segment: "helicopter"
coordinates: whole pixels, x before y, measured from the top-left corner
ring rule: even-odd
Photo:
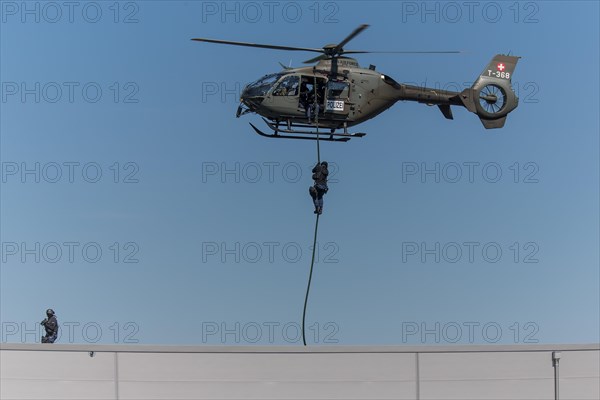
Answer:
[[[500,54],[495,55],[471,87],[459,92],[430,88],[399,83],[389,76],[376,71],[376,67],[371,65],[367,68],[361,68],[355,58],[346,57],[352,54],[387,53],[460,53],[456,51],[367,51],[345,50],[344,46],[370,26],[363,23],[341,42],[327,45],[322,48],[306,48],[199,38],[192,38],[193,41],[268,49],[320,53],[320,55],[304,62],[313,66],[294,68],[284,66],[282,71],[267,75],[245,86],[241,93],[239,106],[236,113],[236,118],[252,112],[260,115],[272,133],[266,133],[249,123],[256,133],[269,138],[315,140],[343,142],[367,135],[361,132],[349,133],[348,128],[359,124],[375,117],[399,101],[414,101],[432,106],[436,105],[446,119],[454,119],[451,106],[461,106],[478,116],[486,129],[502,128],[509,113],[518,106],[518,99],[512,87],[511,82],[516,65],[520,57]]]

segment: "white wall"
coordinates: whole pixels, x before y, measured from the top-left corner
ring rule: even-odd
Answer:
[[[0,399],[11,399],[424,399],[554,399],[554,369],[552,365],[552,350],[560,350],[560,399],[600,399],[600,345],[407,347],[177,347],[159,346],[102,346],[1,344],[0,349]]]

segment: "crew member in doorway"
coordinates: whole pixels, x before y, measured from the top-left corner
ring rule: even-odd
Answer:
[[[303,78],[301,83],[299,101],[300,105],[304,108],[306,117],[309,124],[316,120],[321,108],[320,104],[321,104],[323,99],[324,87],[318,84],[317,86],[317,90],[315,91],[314,83],[307,78]]]
[[[328,175],[328,163],[325,161],[317,164],[312,170],[313,174],[312,177],[314,181],[314,185],[309,188],[309,192],[313,200],[315,208],[314,214],[321,215],[323,210],[323,197],[328,191],[327,181]]]
[[[313,89],[313,85],[305,78],[303,78],[301,84],[300,88],[299,103],[304,110],[305,114],[310,124],[311,114],[311,106],[314,101]]]
[[[57,338],[58,332],[58,328],[59,328],[56,316],[54,310],[48,309],[46,313],[47,318],[42,321],[41,324],[45,329],[46,335],[42,337],[42,343],[54,343]]]

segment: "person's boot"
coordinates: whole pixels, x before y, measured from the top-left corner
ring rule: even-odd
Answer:
[[[310,186],[309,189],[309,194],[311,197],[313,201],[313,203],[315,203],[317,199],[317,192],[314,186]],[[315,208],[317,207],[315,204]]]
[[[318,207],[317,214],[320,215],[322,214],[323,208],[324,207]]]
[[[315,214],[319,214],[319,209],[320,208],[316,207],[314,213]]]

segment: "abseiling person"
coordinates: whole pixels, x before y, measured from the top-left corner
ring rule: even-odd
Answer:
[[[309,193],[312,197],[315,208],[314,214],[321,215],[323,210],[323,197],[328,191],[327,181],[328,175],[328,164],[325,160],[315,166],[312,171],[313,173],[312,178],[314,181],[314,185],[309,188]]]
[[[48,309],[46,312],[47,319],[46,317],[40,324],[45,328],[46,335],[42,337],[41,342],[44,343],[54,343],[57,338],[58,332],[58,328],[59,328],[56,316],[54,310]]]

